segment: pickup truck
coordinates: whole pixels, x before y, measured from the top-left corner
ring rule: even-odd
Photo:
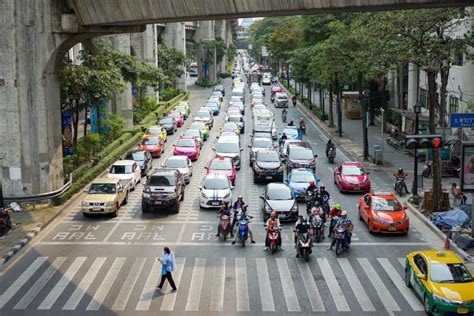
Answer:
[[[126,204],[128,199],[128,196],[133,180],[126,180],[115,178],[98,178],[93,181],[89,188],[86,192],[87,194],[81,205],[81,210],[84,217],[88,217],[92,214],[110,214],[114,217],[116,217],[120,206]]]

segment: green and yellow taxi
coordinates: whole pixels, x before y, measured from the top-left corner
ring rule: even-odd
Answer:
[[[423,250],[409,253],[406,258],[405,265],[405,282],[408,287],[412,288],[422,301],[426,313],[436,315],[442,315],[448,313],[471,315],[474,311],[474,281],[472,275],[459,257],[452,251]]]
[[[190,125],[189,129],[194,130],[200,130],[203,136],[203,141],[205,141],[208,139],[209,135],[209,128],[206,123],[202,122],[194,122]]]
[[[167,134],[166,129],[161,126],[157,125],[152,125],[154,126],[151,126],[146,130],[144,135],[143,137],[159,136],[163,143],[167,141]]]

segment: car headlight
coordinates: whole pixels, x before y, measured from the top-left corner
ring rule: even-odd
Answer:
[[[111,202],[106,202],[106,206],[109,207],[110,207],[114,204]]]
[[[178,194],[175,192],[176,193],[169,194],[167,197],[168,201],[169,200],[177,198]]]
[[[455,304],[459,305],[463,304],[463,302],[449,299],[447,298],[442,297],[436,294],[432,294],[433,299],[437,301],[443,302],[451,304]]]
[[[256,162],[254,165],[254,170],[258,172],[259,171],[261,171],[261,169]]]
[[[204,199],[208,199],[207,195],[203,192],[202,191],[201,195]]]
[[[267,204],[265,204],[265,212],[267,213],[271,213],[269,212],[273,211],[271,207]]]
[[[405,219],[400,221],[399,223],[402,224],[409,222],[409,218],[407,218]]]
[[[298,207],[297,203],[294,203],[293,207],[292,208],[293,213],[294,212],[298,212]]]
[[[82,201],[82,206],[85,206],[83,207],[88,206],[89,206],[89,202],[85,201]]]
[[[224,199],[228,199],[230,196],[230,192],[226,194],[223,198]]]
[[[384,224],[387,223],[375,217],[373,217],[373,221],[380,224]]]
[[[143,193],[142,196],[142,198],[148,199],[151,198],[151,194],[147,193]]]

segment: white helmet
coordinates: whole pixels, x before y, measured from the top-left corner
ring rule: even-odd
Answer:
[[[346,212],[345,210],[341,212],[341,217],[345,218],[346,216],[347,218],[347,210]]]

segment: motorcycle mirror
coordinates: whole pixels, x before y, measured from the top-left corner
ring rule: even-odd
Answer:
[[[313,156],[316,158],[319,156],[317,154]]]

